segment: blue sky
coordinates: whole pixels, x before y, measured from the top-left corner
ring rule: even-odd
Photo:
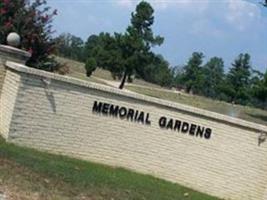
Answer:
[[[230,66],[239,53],[250,53],[252,57],[252,64],[254,68],[261,71],[265,71],[267,67],[267,8],[263,8],[258,2],[262,0],[160,0],[148,0],[154,8],[155,12],[155,22],[153,26],[154,32],[165,38],[164,44],[154,49],[154,51],[161,54],[169,61],[172,66],[183,65],[194,51],[200,51],[204,53],[206,60],[214,56],[222,57],[225,61],[226,68]],[[69,32],[86,40],[90,34],[97,34],[101,32],[124,32],[130,21],[130,15],[139,1],[137,0],[48,0],[48,4],[53,8],[58,9],[58,14],[55,18],[53,25],[58,34],[65,32]]]

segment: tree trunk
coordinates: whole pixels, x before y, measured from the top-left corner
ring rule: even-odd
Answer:
[[[187,86],[186,89],[186,93],[190,94],[191,90],[192,90],[192,86]]]
[[[125,71],[120,85],[119,88],[119,89],[123,89],[124,87],[127,76],[127,72]]]

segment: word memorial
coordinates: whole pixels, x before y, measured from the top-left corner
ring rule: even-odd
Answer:
[[[122,106],[106,103],[95,101],[92,110],[93,113],[100,114],[107,116],[119,118],[123,120],[124,119],[128,120],[129,121],[146,125],[151,125],[150,114],[151,113],[146,113],[143,111],[136,110],[131,108],[127,108]],[[208,139],[210,139],[212,134],[212,130],[211,128],[207,128],[203,126],[198,125],[187,122],[184,122],[176,119],[168,118],[164,116],[161,116],[158,121],[158,125],[160,128],[175,131],[197,137]]]

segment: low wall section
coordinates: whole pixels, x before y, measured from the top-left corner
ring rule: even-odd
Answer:
[[[5,78],[1,98],[1,117],[0,130],[2,135],[10,142],[47,151],[66,155],[110,165],[123,167],[169,180],[208,194],[227,199],[242,200],[264,200],[267,186],[267,145],[264,141],[267,127],[214,113],[183,105],[137,94],[132,94],[100,85],[37,70],[12,62],[7,62]]]

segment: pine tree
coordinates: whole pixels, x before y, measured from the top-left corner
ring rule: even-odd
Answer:
[[[204,86],[204,76],[202,66],[204,56],[203,53],[199,52],[194,52],[188,62],[184,68],[184,71],[183,80],[186,87],[186,92],[191,92],[199,94],[201,94],[203,90]]]
[[[220,95],[220,91],[219,90],[221,85],[224,78],[224,63],[222,59],[223,58],[213,57],[206,63],[203,69],[204,71],[205,80],[204,81],[204,95],[209,97],[216,98]]]
[[[229,72],[227,76],[227,80],[230,86],[232,91],[230,95],[231,99],[231,101],[239,103],[246,104],[248,101],[250,97],[249,96],[249,90],[251,87],[250,82],[251,70],[250,59],[250,55],[246,53],[247,54],[240,54],[237,59],[236,59],[232,65],[232,67]]]
[[[154,36],[152,29],[152,26],[154,22],[153,9],[149,3],[142,1],[137,6],[135,12],[132,13],[131,18],[131,23],[128,27],[125,33],[115,33],[112,35],[108,33],[101,33],[97,36],[90,36],[85,45],[86,56],[90,57],[94,57],[97,63],[97,66],[104,68],[110,71],[114,78],[122,78],[119,88],[122,89],[126,81],[131,81],[134,74],[142,78],[146,78],[146,72],[153,67],[160,69],[164,74],[163,78],[168,77],[168,81],[163,81],[153,80],[160,82],[165,85],[170,79],[169,80],[170,71],[166,62],[162,60],[156,66],[154,62],[157,56],[153,53],[151,49],[154,46],[163,44],[163,38],[159,36]]]
[[[140,72],[151,62],[151,53],[150,51],[152,46],[159,45],[163,44],[163,38],[159,36],[154,36],[152,29],[152,26],[154,22],[154,17],[153,15],[154,11],[150,4],[142,0],[137,6],[135,12],[132,13],[131,24],[127,29],[126,33],[122,37],[120,41],[120,45],[123,50],[123,58],[125,58],[125,64],[123,67],[124,74],[121,83],[119,87],[121,89],[123,88],[127,77],[129,78],[135,71]]]
[[[57,51],[58,55],[69,58],[74,60],[81,61],[86,61],[84,54],[84,44],[83,40],[79,37],[73,35],[69,33],[63,33],[54,39],[55,42],[57,46]]]
[[[258,83],[254,85],[253,92],[254,97],[256,97],[260,102],[262,106],[262,107],[267,109],[267,69],[263,77],[259,82],[258,80]]]

